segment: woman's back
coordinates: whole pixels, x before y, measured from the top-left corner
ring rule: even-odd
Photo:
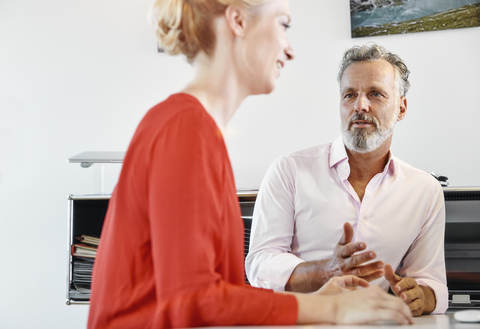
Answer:
[[[221,133],[212,119],[195,98],[186,94],[176,94],[151,109],[139,125],[127,152],[119,181],[110,201],[94,271],[89,328],[113,328],[184,327],[214,325],[265,323],[292,324],[296,319],[296,305],[295,298],[252,288],[244,284],[243,255],[243,226],[230,163]],[[272,313],[275,300],[285,306]]]

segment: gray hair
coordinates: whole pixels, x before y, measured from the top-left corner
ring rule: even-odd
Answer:
[[[384,59],[394,67],[396,87],[399,97],[405,97],[409,89],[410,85],[408,79],[410,72],[402,59],[398,56],[390,52],[385,48],[374,43],[368,43],[362,46],[355,46],[345,51],[343,58],[340,64],[337,80],[340,85],[343,74],[347,67],[356,62],[369,61],[375,61],[380,59]]]

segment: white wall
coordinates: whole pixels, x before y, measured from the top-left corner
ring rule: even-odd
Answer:
[[[0,0],[0,328],[85,328],[88,306],[65,306],[67,245],[67,195],[100,192],[100,165],[86,169],[66,162],[66,158],[87,150],[125,151],[138,121],[150,107],[181,88],[189,79],[191,70],[184,60],[156,53],[156,42],[145,17],[151,0],[81,0]],[[283,71],[275,92],[268,96],[257,96],[246,100],[230,124],[227,140],[238,187],[258,187],[268,166],[277,156],[320,143],[330,142],[339,134],[338,91],[335,78],[338,63],[344,50],[355,44],[376,41],[402,56],[412,71],[407,118],[396,127],[393,149],[394,154],[421,169],[446,174],[454,186],[480,186],[480,129],[479,77],[480,27],[467,29],[356,39],[349,38],[349,1],[295,0],[291,3],[292,28],[288,33],[297,56]],[[105,166],[108,189],[113,188],[119,165]]]

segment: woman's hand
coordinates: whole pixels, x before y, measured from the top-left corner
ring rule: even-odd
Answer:
[[[376,285],[368,288],[355,291],[348,294],[343,294],[335,295],[337,302],[337,309],[336,316],[334,320],[334,324],[364,324],[385,321],[392,321],[401,324],[413,324],[413,319],[409,308],[401,299],[389,294]]]
[[[343,276],[331,278],[325,285],[314,293],[315,294],[325,295],[329,295],[341,293],[350,292],[354,290],[359,286],[365,288],[369,286],[369,283],[365,280],[353,275],[346,275],[348,276]]]
[[[352,291],[349,289],[354,289],[358,286],[365,286],[364,280],[348,276],[346,277],[338,277],[331,280],[323,287],[316,292],[308,294],[294,293],[298,302],[298,314],[297,323],[302,324],[317,324],[321,323],[340,324],[366,324],[385,321],[389,321],[401,324],[413,324],[413,319],[409,308],[401,299],[389,294],[377,286],[365,287],[367,288]]]

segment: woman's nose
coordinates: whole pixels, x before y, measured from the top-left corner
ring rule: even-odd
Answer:
[[[286,53],[287,60],[293,60],[295,58],[295,54],[292,47],[289,44],[288,46],[285,50],[285,55]]]

